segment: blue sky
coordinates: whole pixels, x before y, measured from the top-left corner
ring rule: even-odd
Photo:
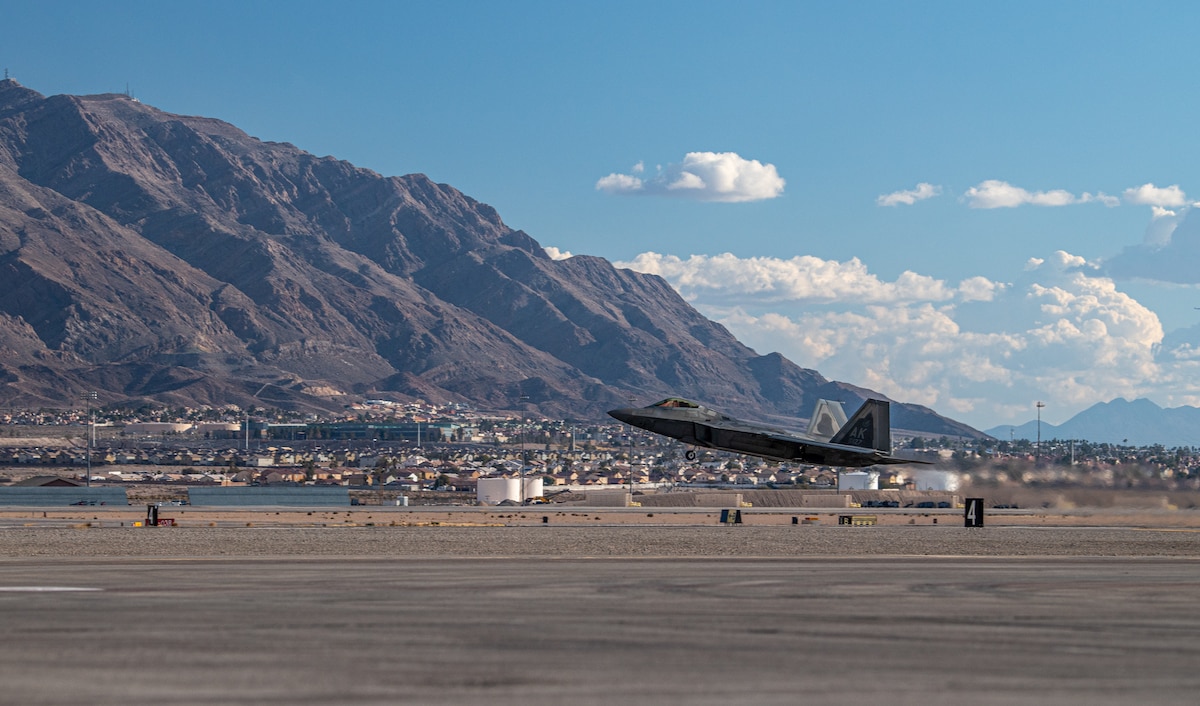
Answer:
[[[557,254],[591,254],[663,275],[699,308],[763,354],[777,349],[799,364],[936,410],[981,428],[1031,419],[1038,399],[1048,422],[1059,423],[1097,401],[1144,395],[1165,406],[1200,403],[1200,279],[1199,214],[1187,221],[1199,189],[1200,141],[1194,138],[1200,93],[1191,84],[1200,64],[1193,37],[1200,11],[1190,3],[574,3],[468,2],[412,3],[0,3],[0,65],[24,85],[47,95],[130,91],[164,111],[221,118],[264,140],[286,141],[319,155],[330,154],[387,175],[421,172],[496,207],[508,224],[524,230]]]

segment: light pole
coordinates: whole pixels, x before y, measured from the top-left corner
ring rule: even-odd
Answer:
[[[1040,442],[1041,438],[1040,417],[1041,409],[1046,406],[1040,400],[1036,402],[1037,414],[1037,442],[1035,454],[1035,467],[1040,467]]]
[[[522,461],[520,479],[520,489],[521,505],[524,506],[527,500],[526,489],[526,475],[528,464],[527,431],[523,426],[521,430]]]
[[[90,391],[84,395],[87,406],[87,420],[88,418],[86,449],[86,487],[90,489],[91,469],[91,462],[94,426],[94,421],[92,415],[92,402],[96,400],[98,396],[96,391]]]
[[[632,507],[633,499],[633,437],[632,426],[629,426],[628,432],[629,438],[629,503]],[[633,396],[629,396],[630,407],[634,407],[635,401]]]
[[[526,502],[526,468],[528,464],[527,433],[526,423],[527,421],[522,414],[522,419],[518,434],[520,440],[522,453],[521,456],[522,460],[520,472],[520,503],[523,507]],[[523,406],[530,398],[526,395],[519,395],[519,401]]]

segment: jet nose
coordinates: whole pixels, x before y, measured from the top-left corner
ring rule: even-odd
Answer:
[[[636,408],[620,408],[606,412],[612,417],[624,423],[631,424],[634,417],[637,412]]]

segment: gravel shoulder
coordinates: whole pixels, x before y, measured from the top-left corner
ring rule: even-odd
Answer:
[[[1200,557],[1200,531],[1111,527],[1013,527],[885,526],[863,527],[781,526],[601,526],[493,527],[182,527],[166,528],[100,527],[12,527],[0,530],[0,559],[43,558],[268,558],[272,557],[489,558],[773,558],[936,556],[987,557]]]
[[[5,508],[0,511],[0,558],[239,558],[294,557],[549,558],[764,558],[931,556],[994,557],[1200,557],[1200,512],[1191,510],[1157,511],[1138,510],[998,511],[988,514],[986,528],[964,528],[961,510],[930,511],[810,510],[745,510],[741,525],[721,525],[720,510],[670,510],[638,508],[587,508],[552,506],[528,508],[243,508],[161,507],[160,516],[174,519],[176,527],[143,527],[145,508],[107,507],[73,508]],[[870,526],[838,526],[839,515],[868,515],[878,523]]]

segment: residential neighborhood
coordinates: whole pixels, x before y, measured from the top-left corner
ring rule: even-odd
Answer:
[[[839,468],[767,461],[733,454],[705,452],[688,462],[683,445],[618,423],[538,419],[515,413],[482,413],[463,405],[405,404],[376,400],[348,406],[343,414],[324,418],[266,409],[155,408],[81,410],[12,410],[0,412],[0,469],[22,470],[22,474],[0,472],[0,482],[42,471],[99,484],[158,483],[220,485],[314,484],[403,491],[473,491],[479,478],[532,476],[557,489],[695,487],[774,488],[838,488]],[[1055,439],[1042,442],[924,438],[897,434],[897,446],[934,463],[944,483],[984,485],[1075,485],[1118,488],[1200,489],[1200,451],[1191,448],[1125,447]],[[919,486],[922,466],[892,466],[873,474],[877,488],[912,489]]]

